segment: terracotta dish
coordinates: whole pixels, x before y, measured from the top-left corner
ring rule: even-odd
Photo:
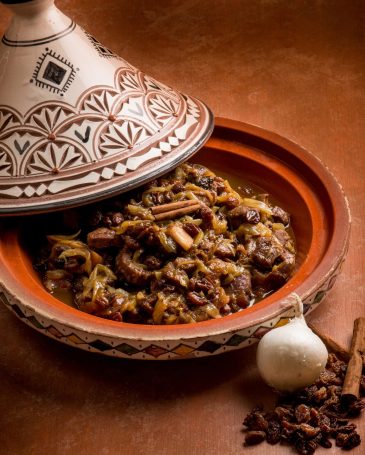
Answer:
[[[318,159],[292,142],[277,135],[253,126],[219,118],[211,140],[194,156],[193,160],[235,179],[239,178],[264,188],[286,210],[290,213],[297,244],[297,269],[294,275],[282,288],[252,307],[232,315],[199,323],[173,326],[154,326],[123,323],[106,320],[83,313],[55,299],[43,287],[39,277],[32,267],[32,259],[27,252],[27,244],[31,238],[31,218],[18,221],[16,230],[12,220],[4,221],[0,245],[0,260],[1,298],[7,307],[26,323],[40,332],[67,344],[86,350],[112,356],[142,359],[169,359],[206,356],[244,347],[253,343],[271,328],[285,323],[287,319],[295,314],[294,293],[300,296],[304,303],[305,312],[310,311],[320,303],[332,287],[340,271],[348,246],[350,223],[349,210],[342,189],[331,174]]]

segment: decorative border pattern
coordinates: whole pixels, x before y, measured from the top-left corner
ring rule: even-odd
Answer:
[[[41,45],[46,44],[59,39],[68,35],[74,31],[76,27],[75,21],[71,21],[70,25],[64,30],[56,34],[45,37],[40,39],[32,40],[26,40],[22,41],[12,40],[9,39],[4,35],[1,42],[7,46],[14,47],[29,47]]]
[[[97,39],[88,32],[86,30],[82,29],[84,33],[100,57],[105,58],[115,58],[120,60],[121,59],[118,55],[113,52],[108,48],[100,43]]]

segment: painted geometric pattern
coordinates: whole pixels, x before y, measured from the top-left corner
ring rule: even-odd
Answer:
[[[198,357],[217,354],[250,345],[256,342],[268,331],[272,328],[280,326],[288,322],[289,318],[295,316],[295,308],[287,310],[270,322],[261,324],[232,333],[222,335],[212,336],[207,339],[163,342],[151,342],[128,340],[123,341],[105,337],[96,337],[48,320],[37,315],[31,310],[25,308],[19,303],[10,303],[10,299],[6,297],[5,293],[0,293],[0,300],[22,320],[33,328],[64,343],[89,351],[102,353],[111,356],[129,358],[166,360],[175,358]]]
[[[193,100],[180,94],[129,66],[123,66],[116,71],[114,87],[98,87],[88,90],[81,95],[75,106],[62,102],[47,102],[39,104],[23,115],[8,106],[0,106],[0,195],[4,198],[37,197],[64,192],[75,187],[89,186],[103,180],[109,180],[140,168],[146,163],[157,159],[171,152],[185,141],[193,136],[199,125],[200,108]],[[23,183],[22,177],[27,177],[27,183]],[[18,183],[14,184],[14,177],[18,178]]]
[[[53,321],[49,321],[11,297],[5,291],[0,293],[0,300],[24,322],[44,334],[64,343],[92,352],[98,352],[110,356],[127,358],[168,360],[177,358],[200,357],[218,354],[248,346],[255,343],[267,332],[273,328],[281,326],[287,323],[289,319],[295,315],[297,310],[293,307],[286,309],[280,314],[268,321],[243,329],[234,332],[189,340],[161,341],[151,341],[131,340],[101,336],[97,336],[59,324]],[[324,283],[314,290],[303,302],[306,313],[313,310],[324,298],[333,285],[341,269],[343,261],[340,262]]]

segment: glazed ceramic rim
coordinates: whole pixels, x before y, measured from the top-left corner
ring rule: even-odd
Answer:
[[[34,311],[40,316],[72,329],[80,330],[95,335],[130,340],[153,341],[168,341],[198,339],[240,330],[271,319],[283,312],[285,308],[292,305],[290,298],[294,291],[303,300],[309,296],[325,282],[339,265],[348,247],[350,224],[350,214],[347,200],[341,187],[327,167],[316,157],[295,143],[279,135],[256,126],[219,117],[216,121],[216,128],[226,128],[239,134],[245,134],[281,148],[295,160],[300,160],[310,170],[315,173],[326,189],[331,203],[334,220],[332,237],[327,249],[313,272],[301,280],[298,272],[280,289],[252,307],[231,315],[194,324],[186,324],[170,326],[145,325],[111,321],[81,312],[64,304],[52,296],[33,278],[27,282],[27,287],[20,286],[22,281],[15,271],[10,271],[0,264],[1,276],[1,285],[12,298],[19,301],[27,308]],[[9,239],[13,257],[17,258],[24,267],[30,267],[31,263],[25,264],[20,243],[17,234],[13,233]],[[305,261],[298,270],[309,269],[309,264]],[[335,200],[336,210],[332,207]],[[44,296],[44,300],[40,299],[39,295]]]

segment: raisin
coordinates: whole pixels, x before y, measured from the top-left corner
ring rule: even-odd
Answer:
[[[217,177],[217,175],[214,179],[212,187],[214,189],[218,195],[222,194],[225,190],[226,189],[226,185],[224,181],[221,177]]]
[[[318,411],[318,410],[314,408],[310,408],[310,419],[312,424],[317,425],[321,422],[321,418],[322,416]]]
[[[299,425],[299,429],[301,433],[303,435],[305,439],[312,439],[318,435],[321,429],[317,428],[305,423],[303,423]]]
[[[267,434],[266,438],[268,443],[273,445],[278,443],[280,441],[281,433],[281,428],[280,423],[274,420],[270,420],[268,424]]]
[[[290,410],[280,406],[278,407],[276,407],[274,411],[278,418],[281,419],[285,418],[290,418],[292,417],[292,413]]]
[[[200,295],[196,292],[189,292],[187,295],[187,299],[189,302],[190,303],[197,306],[202,306],[208,303],[208,302],[205,297],[204,297]]]
[[[317,447],[317,443],[316,442],[311,440],[309,441],[298,439],[295,443],[295,447],[298,453],[302,455],[310,455],[314,453]]]
[[[124,219],[123,215],[119,212],[109,212],[105,214],[102,220],[103,225],[107,227],[118,226]]]
[[[312,400],[314,395],[317,391],[318,390],[317,386],[313,385],[311,386],[306,388],[305,390],[307,397],[307,399],[311,401]]]
[[[103,215],[101,211],[99,210],[95,210],[95,211],[87,215],[87,222],[90,226],[94,227],[98,225],[102,221]]]
[[[248,223],[252,224],[256,224],[260,222],[260,214],[257,210],[251,209],[247,211],[246,218]]]
[[[327,398],[327,390],[325,387],[321,387],[320,389],[316,391],[313,395],[313,400],[318,403],[322,402],[323,401]]]
[[[330,440],[326,438],[323,438],[323,437],[318,440],[318,444],[325,448],[331,448],[332,446],[332,444]]]
[[[355,417],[359,415],[364,408],[365,406],[365,402],[364,402],[360,400],[356,400],[355,402],[351,403],[348,409],[347,414],[348,416]]]
[[[341,447],[343,446],[345,442],[347,437],[349,436],[344,433],[338,433],[336,436],[336,446]]]
[[[263,415],[260,413],[258,408],[257,408],[252,411],[252,412],[248,414],[243,422],[243,425],[247,427],[250,430],[266,430],[267,426],[267,422]],[[266,422],[263,425],[262,422]]]
[[[199,227],[193,223],[186,223],[183,225],[183,229],[192,237],[195,237],[200,231]]]
[[[181,192],[184,191],[184,185],[180,182],[176,182],[172,187],[172,192],[176,194]]]
[[[315,384],[318,386],[327,385],[332,384],[336,379],[337,378],[335,373],[331,371],[329,371],[325,369],[320,375],[319,379],[317,380]]]
[[[255,445],[260,443],[265,440],[266,436],[265,432],[263,431],[248,431],[245,436],[245,445]]]
[[[264,416],[263,415],[259,413],[255,413],[254,416],[254,418],[251,423],[251,427],[253,430],[266,431],[268,427],[268,423]]]
[[[309,421],[311,417],[309,407],[303,404],[301,404],[295,408],[295,417],[298,423],[305,423]]]
[[[224,203],[228,209],[232,209],[238,206],[240,202],[236,197],[230,196],[225,200],[225,202]]]
[[[357,446],[361,443],[361,439],[359,434],[355,432],[353,432],[348,435],[342,447],[344,448],[342,449],[350,450]]]
[[[321,432],[323,434],[330,434],[331,432],[331,424],[330,420],[327,416],[323,415],[322,415],[318,424]]]

